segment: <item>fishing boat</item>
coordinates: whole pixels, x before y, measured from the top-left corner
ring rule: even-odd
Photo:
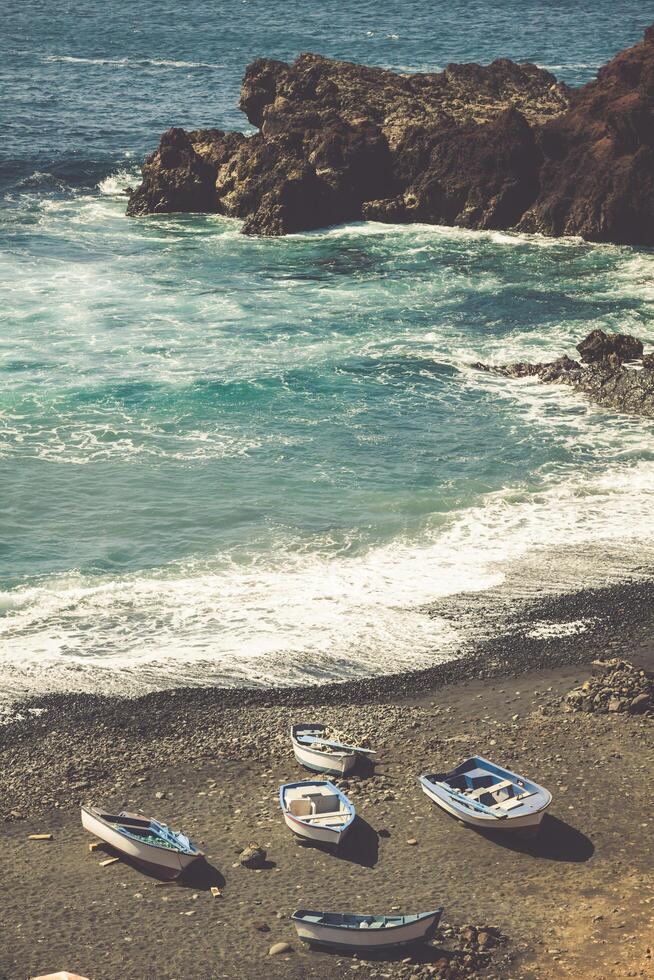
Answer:
[[[464,823],[479,829],[518,831],[529,833],[537,832],[544,814],[552,799],[549,791],[535,783],[481,757],[470,757],[450,772],[425,775],[419,777],[423,790],[431,800]]]
[[[293,913],[292,917],[299,939],[306,943],[345,951],[380,950],[427,941],[433,937],[443,911],[442,907],[430,912],[406,915],[387,916],[383,915],[361,915],[299,910]]]
[[[355,768],[359,757],[376,754],[372,750],[338,741],[329,739],[327,726],[320,724],[305,724],[295,724],[291,728],[291,739],[295,758],[302,766],[312,771],[335,775],[345,775]]]
[[[192,862],[204,855],[183,833],[171,831],[167,826],[147,817],[123,811],[115,815],[93,806],[81,806],[82,825],[85,829],[136,863],[160,877],[172,880],[180,876]]]
[[[356,817],[355,807],[341,791],[329,781],[300,781],[282,785],[280,789],[280,803],[286,824],[296,835],[311,841],[337,846],[349,831]]]

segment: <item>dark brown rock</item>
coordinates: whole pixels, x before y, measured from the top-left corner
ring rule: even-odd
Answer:
[[[521,229],[551,235],[580,235],[589,240],[644,245],[654,244],[654,29],[648,28],[643,41],[620,53],[599,71],[597,78],[576,93],[569,111],[544,125],[541,135],[545,163],[541,173],[541,191],[533,206],[520,222]]]
[[[596,329],[586,336],[577,346],[583,362],[588,363],[615,355],[616,359],[611,363],[615,365],[621,361],[637,360],[643,356],[643,345],[641,341],[630,335],[617,333],[607,334],[600,329]]]
[[[403,194],[386,201],[372,201],[373,207],[363,204],[363,216],[369,219],[399,221],[417,221],[486,229],[511,227],[533,201],[538,191],[538,174],[542,159],[531,129],[524,116],[515,108],[509,108],[493,119],[482,124],[475,122],[443,122],[418,130],[411,128],[398,143],[393,156],[402,160],[417,149],[424,162],[413,181]]]
[[[654,695],[644,692],[639,694],[630,701],[628,709],[631,714],[639,714],[643,713],[653,706],[654,708]]]
[[[534,363],[522,362],[494,366],[480,363],[472,365],[478,369],[492,372],[511,378],[536,377],[542,382],[565,384],[586,395],[596,404],[623,412],[654,418],[654,372],[648,364],[643,368],[623,366],[622,359],[627,357],[636,358],[642,354],[642,343],[629,335],[609,334],[596,330],[577,346],[588,363],[581,364],[565,355],[551,362]]]
[[[291,64],[259,58],[246,71],[239,105],[260,132],[249,138],[216,130],[169,130],[143,167],[143,182],[130,196],[128,215],[177,211],[214,211],[244,219],[244,233],[278,235],[366,217],[397,221],[425,220],[459,224],[468,227],[504,227],[515,222],[536,197],[541,156],[531,126],[544,123],[567,107],[567,89],[545,70],[500,59],[489,66],[449,65],[445,72],[410,76],[305,54]]]
[[[246,69],[239,105],[259,132],[250,138],[217,130],[169,130],[143,166],[143,181],[129,196],[128,215],[182,211],[218,212],[244,219],[245,234],[280,235],[356,219],[435,222],[471,228],[515,228],[552,235],[580,235],[590,240],[647,245],[654,244],[654,29],[648,29],[642,42],[616,56],[599,73],[597,79],[574,93],[537,66],[499,59],[488,66],[451,64],[442,72],[408,75],[302,53],[293,64],[263,58]],[[625,358],[618,349],[601,356]]]
[[[176,128],[167,131],[161,138],[158,150],[146,159],[143,169],[143,182],[130,197],[127,211],[128,215],[194,210],[215,210],[215,196],[213,192],[213,173],[195,152],[188,134],[184,130]]]

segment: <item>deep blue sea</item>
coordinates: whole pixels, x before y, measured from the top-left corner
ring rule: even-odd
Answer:
[[[69,688],[127,693],[184,683],[299,683],[428,665],[459,652],[465,627],[423,612],[430,600],[498,585],[529,561],[521,586],[527,593],[615,581],[650,567],[654,536],[653,423],[596,409],[567,390],[493,378],[470,370],[470,361],[558,356],[594,327],[626,330],[654,343],[654,254],[645,251],[520,235],[360,223],[278,240],[244,238],[237,222],[211,215],[126,219],[123,189],[136,181],[141,160],[169,125],[250,129],[236,106],[243,68],[258,55],[289,59],[306,50],[406,71],[436,70],[453,61],[490,61],[499,56],[535,61],[574,86],[590,80],[604,60],[637,40],[654,16],[654,4],[623,2],[344,0],[125,2],[23,0],[4,7],[0,57],[0,690],[5,695]]]

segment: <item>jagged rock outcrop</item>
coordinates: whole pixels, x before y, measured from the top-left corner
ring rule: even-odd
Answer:
[[[592,363],[614,355],[621,361],[630,361],[642,358],[643,352],[643,343],[633,336],[619,333],[607,334],[599,328],[592,332],[576,346],[584,363]]]
[[[499,59],[488,66],[451,64],[443,72],[409,75],[303,54],[292,64],[260,58],[246,69],[239,105],[258,132],[251,137],[214,130],[169,130],[143,166],[143,183],[129,196],[128,215],[196,210],[242,217],[246,234],[280,235],[362,218],[398,222],[423,221],[473,228],[520,229],[553,235],[578,234],[592,240],[654,244],[654,28],[649,28],[643,41],[617,56],[599,72],[597,80],[574,92],[537,66]]]
[[[128,215],[182,211],[216,212],[243,218],[245,233],[276,235],[367,217],[406,221],[419,220],[498,228],[514,224],[537,196],[541,156],[533,130],[568,106],[568,89],[545,70],[500,59],[489,66],[451,65],[443,73],[407,75],[303,54],[291,65],[267,59],[258,59],[245,71],[240,106],[259,132],[250,137],[218,130],[168,130],[143,167],[143,183],[129,196]]]
[[[521,229],[551,235],[579,235],[589,240],[637,245],[654,244],[654,25],[646,30],[643,41],[620,53],[598,72],[597,79],[576,92],[569,111],[544,126],[540,138],[545,160],[540,178],[541,189],[537,199],[518,225]]]
[[[654,354],[643,354],[643,344],[631,335],[621,334],[608,334],[596,329],[576,346],[586,363],[581,363],[565,355],[553,361],[536,363],[520,362],[496,366],[480,363],[472,365],[478,369],[512,378],[535,377],[545,383],[565,384],[586,395],[596,404],[623,412],[654,418]],[[640,360],[639,364],[629,363]]]

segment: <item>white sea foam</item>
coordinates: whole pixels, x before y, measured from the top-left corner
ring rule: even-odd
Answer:
[[[528,636],[538,639],[544,639],[579,635],[589,630],[596,622],[596,618],[591,617],[587,618],[563,622],[535,621],[527,632]]]
[[[423,667],[455,654],[459,637],[452,625],[423,613],[424,604],[440,596],[482,590],[501,583],[507,570],[522,558],[543,553],[545,563],[557,562],[557,580],[566,580],[565,563],[572,565],[567,577],[580,587],[610,581],[654,559],[654,549],[646,543],[654,538],[654,462],[611,467],[593,479],[566,478],[535,493],[511,489],[489,495],[484,503],[453,516],[444,526],[427,525],[419,539],[399,540],[356,556],[327,554],[317,541],[301,552],[278,552],[243,566],[223,557],[110,580],[68,575],[3,595],[5,614],[0,621],[4,690],[59,688],[139,690],[183,683],[291,683]],[[616,545],[628,562],[624,568],[610,568],[606,557]],[[548,623],[536,623],[534,635],[547,635]],[[576,631],[590,627],[586,621],[567,625]]]
[[[110,197],[124,197],[125,193],[128,188],[133,187],[141,181],[141,175],[139,169],[133,169],[129,170],[125,168],[119,170],[100,181],[98,185],[98,189],[102,195]]]
[[[600,67],[602,67],[601,63],[584,63],[565,62],[558,64],[545,64],[537,63],[537,67],[553,72],[558,71],[566,71],[570,70],[577,71],[598,71]]]
[[[170,69],[194,69],[198,68],[215,69],[223,69],[226,65],[220,64],[170,59],[144,58],[131,58],[127,57],[119,58],[85,57],[66,55],[50,55],[43,58],[44,62],[55,63],[59,62],[69,64],[103,66],[136,69],[147,67]]]

